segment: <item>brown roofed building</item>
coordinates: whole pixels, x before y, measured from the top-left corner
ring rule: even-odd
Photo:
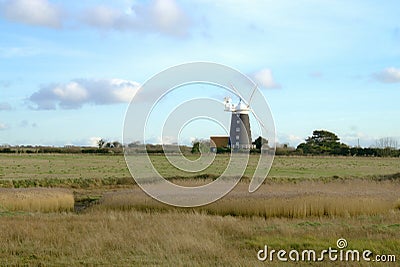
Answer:
[[[217,152],[217,148],[227,148],[229,145],[229,136],[211,136],[210,138],[211,142],[210,147],[211,152]]]

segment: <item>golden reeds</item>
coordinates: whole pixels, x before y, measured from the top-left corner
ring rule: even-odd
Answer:
[[[336,182],[324,183],[320,182],[282,183],[272,183],[264,185],[254,195],[247,192],[248,183],[241,183],[225,197],[218,201],[203,207],[193,209],[210,214],[240,216],[260,216],[266,218],[275,217],[302,218],[315,216],[319,217],[324,216],[332,217],[339,216],[375,215],[385,213],[398,207],[400,203],[396,204],[400,191],[400,184],[391,182],[381,182],[352,180],[347,182]],[[131,209],[142,210],[171,210],[176,208],[157,202],[146,195],[138,189],[111,192],[105,194],[98,208],[117,210],[127,210]]]
[[[16,211],[39,212],[48,212],[71,211],[74,209],[74,198],[73,193],[65,189],[47,188],[25,188],[21,189],[0,189],[0,211]]]

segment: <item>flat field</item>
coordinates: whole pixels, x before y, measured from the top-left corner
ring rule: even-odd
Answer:
[[[0,180],[15,179],[31,179],[35,180],[48,179],[116,179],[131,178],[123,156],[85,155],[75,154],[71,155],[53,154],[44,155],[38,154],[30,154],[12,155],[0,155]],[[330,178],[334,177],[339,178],[368,178],[374,176],[388,175],[400,172],[400,158],[347,157],[275,157],[268,179],[313,179]],[[204,171],[194,174],[185,173],[175,168],[169,164],[165,157],[156,155],[151,157],[152,161],[159,172],[164,176],[173,178],[181,176],[186,177],[196,176],[207,174],[214,177],[219,175],[227,165],[229,157],[224,155],[217,156],[213,164]],[[256,155],[251,155],[248,166],[244,175],[249,177],[254,171],[258,158]],[[194,157],[188,157],[194,159]]]
[[[140,266],[144,265],[189,266],[284,266],[291,262],[279,262],[275,256],[274,261],[259,262],[256,253],[266,245],[271,249],[302,250],[312,249],[319,252],[330,247],[337,248],[336,241],[340,238],[346,238],[350,250],[371,250],[375,255],[379,254],[396,257],[396,262],[374,263],[379,266],[398,266],[400,258],[400,158],[300,157],[276,157],[267,180],[255,194],[247,193],[248,179],[255,170],[257,156],[252,156],[242,182],[224,198],[207,206],[193,209],[174,208],[157,202],[146,195],[134,184],[122,156],[66,155],[0,155],[0,188],[0,205],[0,265],[104,266]],[[228,160],[227,156],[218,156],[213,165],[200,173],[192,174],[185,173],[169,165],[163,156],[152,156],[152,160],[161,173],[176,183],[189,185],[209,182],[221,173]],[[297,266],[324,265],[369,266],[366,261],[330,262],[326,256],[323,262],[304,261],[293,263]],[[60,199],[46,196],[74,195],[76,212],[59,209]],[[8,208],[16,195],[18,201],[23,201],[21,208]],[[46,203],[45,208],[36,210],[30,206],[31,202]],[[35,196],[41,193],[44,202],[35,201]],[[49,187],[42,191],[35,187]]]

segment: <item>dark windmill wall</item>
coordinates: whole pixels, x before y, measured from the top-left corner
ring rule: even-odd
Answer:
[[[230,136],[230,140],[231,148],[236,149],[250,149],[252,144],[251,135],[250,123],[249,116],[248,114],[238,114],[232,113],[231,121]]]

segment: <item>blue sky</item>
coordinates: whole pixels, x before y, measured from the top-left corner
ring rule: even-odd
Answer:
[[[393,137],[400,141],[399,109],[400,87],[400,1],[226,1],[195,0],[191,1],[166,0],[140,1],[119,0],[113,1],[0,0],[0,144],[91,145],[100,137],[110,140],[122,140],[123,119],[129,102],[141,84],[161,70],[182,63],[196,61],[209,61],[228,65],[252,77],[265,95],[274,116],[278,141],[296,146],[316,129],[324,129],[335,132],[342,141],[354,146],[359,139],[362,146],[372,146],[379,137]],[[186,139],[207,137],[209,132],[197,130],[185,131]]]

